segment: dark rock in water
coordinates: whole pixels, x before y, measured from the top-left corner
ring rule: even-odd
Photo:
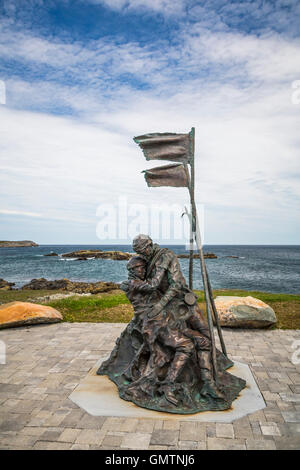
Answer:
[[[62,254],[62,257],[67,258],[100,258],[104,259],[123,260],[129,260],[132,256],[132,254],[130,253],[118,251],[103,251],[95,249],[96,250],[80,250],[68,253]]]
[[[22,287],[22,290],[62,290],[71,292],[84,293],[90,293],[95,294],[103,292],[108,292],[112,290],[119,289],[119,284],[112,282],[103,282],[101,281],[93,283],[83,282],[74,282],[67,279],[63,279],[50,281],[44,278],[38,279],[33,279],[27,284]]]
[[[14,284],[16,283],[11,283],[1,278],[0,281],[0,289],[3,290],[12,290],[12,286],[16,285]]]
[[[216,259],[217,257],[218,256],[212,253],[204,253],[204,258],[209,259]],[[189,258],[189,254],[179,254],[178,253],[177,258]],[[200,254],[198,253],[194,253],[193,256],[194,259],[198,259],[200,258]]]
[[[39,246],[39,245],[32,241],[26,240],[22,241],[0,241],[0,247],[24,247]]]
[[[53,252],[52,252],[48,254],[44,254],[44,256],[58,256],[58,254]]]
[[[231,255],[233,256],[224,256],[227,258],[231,258],[238,259],[239,257],[240,256],[235,256]]]

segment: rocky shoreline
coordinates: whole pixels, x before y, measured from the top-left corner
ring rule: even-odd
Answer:
[[[78,260],[85,260],[93,258],[98,259],[126,260],[130,260],[129,259],[136,254],[134,253],[125,252],[119,251],[104,251],[96,249],[94,250],[80,250],[62,254],[61,257],[66,258],[75,258]],[[215,259],[218,257],[213,253],[204,253],[204,258],[209,259]],[[43,255],[48,257],[59,256],[56,252],[50,252],[50,253]],[[189,254],[177,254],[177,258],[189,258]],[[200,259],[200,253],[194,253],[193,256],[194,259]]]
[[[0,290],[60,290],[66,292],[80,293],[81,294],[88,293],[95,294],[107,292],[118,289],[120,284],[108,281],[88,282],[74,282],[67,279],[52,280],[48,280],[44,278],[40,278],[38,279],[33,279],[27,284],[21,287],[20,289],[14,288],[15,283],[11,283],[0,278]]]
[[[216,259],[219,257],[213,253],[204,253],[204,258],[207,259]],[[190,255],[188,254],[177,254],[177,258],[189,258]],[[200,259],[200,254],[198,253],[193,253],[193,259]]]
[[[19,289],[14,287],[16,283],[0,279],[0,290],[62,290],[60,291],[82,294],[90,293],[91,294],[96,294],[104,292],[108,292],[112,290],[119,289],[119,284],[114,282],[101,281],[95,282],[81,282],[71,281],[68,279],[48,280],[44,278],[37,279],[33,279]],[[86,250],[81,250],[68,253],[65,253],[60,256],[64,258],[74,258],[78,261],[94,258],[120,260],[129,260],[135,253],[116,251]],[[214,253],[206,253],[203,257],[211,259],[218,258]],[[178,254],[177,258],[189,258],[189,254]],[[57,253],[52,252],[44,255],[45,256],[59,256]],[[200,257],[199,253],[194,253],[193,257],[198,258]]]
[[[133,255],[133,253],[124,252],[120,251],[104,251],[96,249],[94,250],[80,250],[68,253],[67,253],[60,255],[64,258],[78,258],[82,259],[95,258],[107,259],[120,260],[129,260]]]

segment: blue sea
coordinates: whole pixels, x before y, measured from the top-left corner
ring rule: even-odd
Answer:
[[[203,251],[215,253],[218,257],[217,259],[206,259],[206,263],[213,289],[232,289],[257,290],[266,292],[300,294],[300,246],[290,246],[218,245],[206,245]],[[126,261],[117,261],[106,259],[91,259],[84,261],[59,257],[48,257],[42,256],[52,251],[60,255],[68,252],[83,249],[118,250],[132,252],[132,247],[128,245],[41,245],[36,247],[0,248],[0,277],[10,282],[15,282],[15,287],[21,287],[32,279],[44,277],[49,280],[65,278],[75,281],[112,281],[119,282],[127,278]],[[194,288],[202,289],[200,261],[194,259]],[[188,259],[179,259],[184,274],[188,280]],[[173,246],[168,246],[176,253],[187,253],[184,246]],[[239,258],[229,258],[235,255]]]

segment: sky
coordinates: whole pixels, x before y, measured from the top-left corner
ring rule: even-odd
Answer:
[[[148,188],[140,172],[160,162],[147,162],[133,140],[134,136],[152,132],[187,132],[195,126],[196,199],[203,214],[205,244],[300,244],[299,186],[300,112],[300,6],[299,0],[209,1],[178,0],[0,0],[0,240],[29,239],[41,244],[74,244],[127,243],[135,230],[147,229],[138,222],[155,206],[176,204],[184,209],[189,200],[186,188]],[[103,215],[109,213],[108,219],[113,221],[117,212],[109,212],[111,207],[119,211],[120,198],[126,202],[131,229],[127,235],[108,231],[107,240],[100,235],[99,224],[104,223]],[[159,226],[161,218],[152,223]]]

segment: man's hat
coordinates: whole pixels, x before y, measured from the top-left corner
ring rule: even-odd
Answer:
[[[134,250],[138,249],[142,249],[151,244],[153,244],[153,242],[151,238],[148,235],[140,234],[133,239],[133,243],[132,245]]]

